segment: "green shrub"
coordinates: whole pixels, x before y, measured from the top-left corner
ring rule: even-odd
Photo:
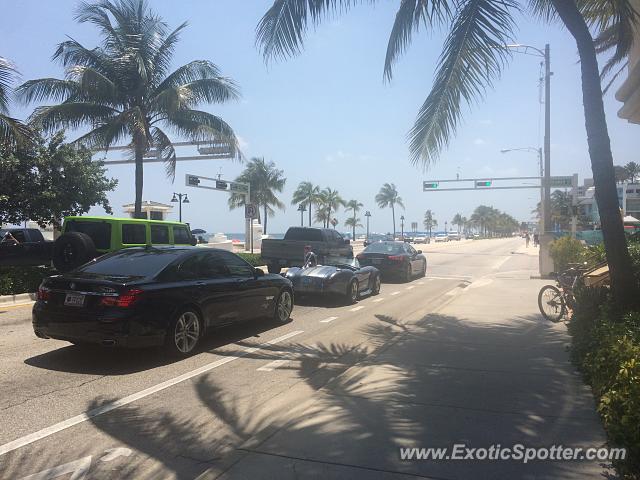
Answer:
[[[12,295],[35,292],[43,278],[54,273],[53,269],[49,267],[2,267],[0,270],[0,295]]]
[[[253,266],[256,267],[263,266],[266,264],[265,263],[260,254],[255,254],[243,252],[239,252],[238,255]]]
[[[623,478],[632,479],[640,479],[640,312],[618,313],[613,304],[604,298],[609,294],[604,290],[585,289],[577,297],[577,307],[569,323],[569,330],[573,337],[572,358],[592,387],[601,417],[611,445],[617,447],[624,447],[628,450],[626,459],[617,463],[616,467]]]
[[[553,241],[550,245],[550,254],[554,262],[555,270],[559,272],[567,269],[568,263],[577,263],[583,261],[586,250],[580,241],[569,236],[564,236]]]

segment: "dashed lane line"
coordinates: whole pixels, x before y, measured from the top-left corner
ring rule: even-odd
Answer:
[[[276,360],[272,361],[261,367],[257,368],[257,371],[265,371],[269,372],[280,367],[289,362],[289,360],[285,359],[279,359],[281,360]]]
[[[349,311],[354,312],[361,310],[365,308],[364,306],[357,306],[355,307],[350,309]]]
[[[392,292],[391,295],[397,295],[401,293],[400,291],[394,291],[396,292]]]
[[[332,316],[320,321],[320,323],[329,323],[339,318],[340,317]]]

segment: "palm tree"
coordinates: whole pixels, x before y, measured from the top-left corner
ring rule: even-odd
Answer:
[[[353,228],[352,229],[352,241],[355,240],[355,231],[356,227],[364,227],[361,223],[361,219],[358,217],[353,216],[355,217],[348,217],[345,221],[345,226]]]
[[[425,212],[424,217],[423,224],[425,229],[427,229],[429,233],[429,238],[431,237],[432,229],[432,228],[437,226],[438,224],[437,220],[433,217],[433,213],[430,209]]]
[[[264,158],[253,157],[247,164],[243,172],[235,180],[236,182],[247,183],[250,185],[250,202],[255,204],[258,208],[258,221],[261,222],[260,209],[262,206],[264,222],[263,220],[264,233],[267,233],[268,216],[273,216],[274,212],[272,205],[284,211],[285,205],[277,197],[275,192],[282,192],[286,183],[286,179],[282,170],[277,169],[274,161],[266,162]],[[246,196],[239,193],[232,193],[228,201],[229,209],[244,207],[246,200]]]
[[[0,57],[0,147],[11,149],[18,145],[23,145],[31,141],[33,133],[29,127],[13,117],[9,116],[9,106],[13,83],[19,74],[14,65],[7,59]]]
[[[293,194],[292,204],[301,204],[308,208],[308,226],[311,226],[312,222],[312,205],[317,201],[320,189],[317,185],[313,185],[311,182],[303,181],[298,186]]]
[[[345,202],[339,194],[339,192],[328,187],[327,187],[320,193],[322,205],[322,209],[324,216],[326,220],[325,224],[325,228],[328,228],[331,220],[331,216],[332,212],[337,212],[340,206],[345,206]]]
[[[356,226],[363,226],[356,222],[356,214],[364,205],[356,200],[349,200],[345,205],[345,210],[351,210],[353,214],[352,220],[349,225],[352,227],[352,239],[355,240],[355,230]],[[345,223],[346,226],[349,220],[348,219]]]
[[[456,133],[465,105],[472,105],[482,98],[485,92],[501,74],[511,54],[505,46],[511,42],[517,19],[526,7],[535,16],[551,22],[560,20],[576,40],[582,76],[582,93],[587,139],[608,264],[610,270],[612,291],[617,300],[626,305],[634,304],[636,284],[620,217],[611,149],[602,97],[601,73],[598,67],[596,52],[613,52],[602,71],[603,77],[625,60],[633,44],[633,33],[638,22],[638,13],[633,6],[633,0],[594,0],[588,1],[566,0],[451,0],[428,1],[403,0],[399,5],[387,47],[384,75],[388,81],[392,78],[393,65],[411,41],[413,32],[422,27],[436,31],[444,26],[450,28],[438,65],[431,91],[421,107],[409,136],[412,162],[427,166],[437,160],[441,151]],[[261,19],[257,28],[257,40],[266,59],[287,57],[300,53],[308,24],[315,25],[331,13],[347,11],[355,2],[348,0],[321,1],[293,0],[276,0]],[[590,27],[597,34],[594,40]]]
[[[395,206],[396,204],[404,209],[401,196],[399,197],[395,184],[385,183],[376,196],[375,199],[380,208],[385,208],[390,207],[392,211],[393,227],[393,236],[395,240],[396,231],[395,216]]]
[[[460,213],[456,213],[451,223],[452,225],[456,225],[458,228],[458,233],[460,233],[461,228],[464,224],[464,221],[462,216]]]
[[[106,149],[122,140],[128,140],[135,162],[135,215],[140,216],[143,187],[143,157],[152,149],[165,163],[167,176],[173,180],[175,174],[176,154],[165,128],[182,137],[201,142],[221,142],[228,145],[233,155],[241,159],[236,137],[231,127],[218,116],[194,108],[203,103],[222,103],[239,97],[238,89],[232,80],[221,75],[217,66],[207,60],[194,60],[169,73],[174,50],[186,23],[169,32],[167,24],[149,9],[145,0],[102,0],[95,4],[81,3],[74,18],[81,23],[89,22],[99,29],[102,44],[95,48],[87,48],[72,38],[59,44],[53,58],[61,63],[66,72],[65,79],[45,78],[28,81],[17,89],[24,102],[38,102],[48,99],[62,103],[56,105],[37,107],[30,119],[31,124],[47,132],[65,128],[89,127],[90,131],[73,142],[92,148]]]
[[[628,178],[631,183],[635,183],[636,179],[640,176],[640,165],[635,162],[629,162],[623,167],[626,172],[628,176]]]

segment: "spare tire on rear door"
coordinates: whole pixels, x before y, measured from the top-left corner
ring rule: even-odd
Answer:
[[[53,254],[53,263],[55,268],[61,272],[66,272],[74,269],[96,257],[96,250],[93,240],[86,234],[79,232],[68,232],[59,237],[54,243]]]

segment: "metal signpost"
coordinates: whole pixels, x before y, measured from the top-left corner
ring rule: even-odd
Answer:
[[[228,181],[217,178],[213,178],[190,174],[185,174],[185,186],[191,187],[200,188],[241,194],[245,196],[245,251],[249,251],[253,252],[253,235],[252,220],[255,216],[256,212],[256,206],[250,203],[250,184]],[[247,217],[247,213],[252,213],[251,218]]]

